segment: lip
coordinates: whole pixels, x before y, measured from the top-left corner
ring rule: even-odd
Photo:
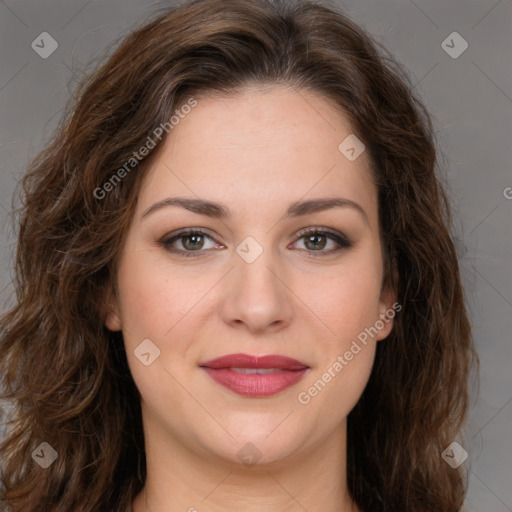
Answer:
[[[205,362],[199,365],[217,383],[240,395],[248,397],[264,397],[276,394],[299,382],[310,367],[295,359],[280,355],[254,356],[243,354],[230,354]],[[233,368],[258,369],[277,369],[272,373],[260,374],[256,373],[250,374],[239,373]]]

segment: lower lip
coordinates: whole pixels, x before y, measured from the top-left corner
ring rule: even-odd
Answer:
[[[265,374],[247,374],[239,373],[227,368],[221,369],[215,369],[204,367],[203,368],[213,380],[225,387],[238,394],[249,397],[264,397],[273,395],[282,391],[295,384],[301,380],[308,369],[296,370],[284,370],[273,373]]]

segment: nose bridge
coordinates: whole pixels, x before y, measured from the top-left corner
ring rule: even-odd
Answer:
[[[292,314],[292,305],[285,286],[282,281],[283,277],[279,275],[284,272],[278,257],[270,246],[266,247],[254,237],[248,236],[236,248],[235,268],[231,275],[231,283],[229,296],[225,298],[226,304],[224,311],[226,321],[230,323],[245,323],[249,329],[254,330],[264,329],[273,324],[285,324],[289,322]]]
[[[235,265],[236,283],[238,289],[248,294],[255,295],[261,293],[274,295],[279,293],[275,273],[271,269],[279,266],[278,262],[273,250],[268,241],[271,237],[267,237],[264,241],[260,236],[261,243],[252,236],[248,236],[237,246],[236,250],[237,256]],[[270,295],[266,300],[271,300]]]

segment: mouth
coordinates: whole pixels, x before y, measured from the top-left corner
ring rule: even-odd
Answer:
[[[232,354],[201,363],[199,366],[217,383],[240,395],[248,397],[267,397],[278,393],[298,383],[311,367],[295,359],[279,355],[271,355],[259,357],[243,354]]]

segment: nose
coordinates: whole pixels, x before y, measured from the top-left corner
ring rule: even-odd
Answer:
[[[235,268],[227,276],[229,281],[225,289],[224,301],[222,309],[223,321],[233,327],[246,329],[254,334],[269,332],[276,332],[283,329],[291,323],[294,312],[292,287],[283,268],[272,261],[272,255],[270,251],[264,251],[258,258],[250,263],[237,255],[233,255]]]

